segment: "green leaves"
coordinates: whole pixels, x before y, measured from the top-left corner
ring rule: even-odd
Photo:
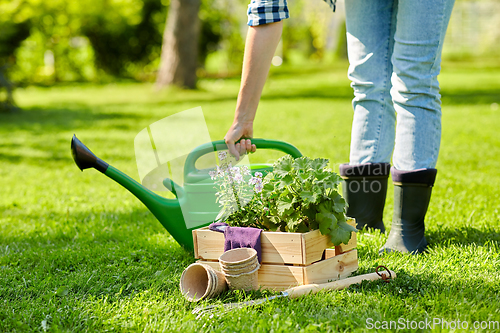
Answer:
[[[303,172],[298,172],[297,175],[298,179],[304,183],[306,183],[309,178],[313,176],[313,173],[310,171],[301,171]]]
[[[315,196],[313,192],[309,191],[304,191],[300,193],[300,198],[302,198],[306,204],[307,203],[315,202]],[[317,196],[316,197],[317,199]]]
[[[323,170],[328,164],[329,160],[324,158],[318,158],[313,160],[312,160],[310,164],[312,169],[316,171]]]
[[[322,234],[331,236],[332,242],[336,245],[347,243],[354,228],[346,223],[345,211],[346,203],[337,190],[341,178],[335,173],[327,169],[328,159],[321,158],[313,159],[306,157],[294,159],[289,155],[285,155],[275,162],[273,172],[268,173],[263,180],[263,189],[258,199],[253,199],[245,208],[233,213],[228,220],[232,225],[244,226],[257,225],[267,229],[294,232],[302,232],[319,229]]]
[[[285,214],[285,211],[290,210],[292,207],[292,199],[291,199],[287,197],[283,197],[285,198],[280,198],[277,203],[277,208],[279,213],[281,214]]]
[[[314,172],[314,175],[318,181],[321,181],[329,177],[330,175],[331,174],[327,171],[323,170],[319,170]]]
[[[340,222],[330,231],[331,240],[334,245],[346,244],[349,242],[351,235],[352,231],[356,232],[357,230],[353,227],[345,222]]]
[[[322,234],[328,234],[332,231],[335,226],[337,222],[337,218],[336,217],[333,213],[331,208],[331,204],[327,200],[326,202],[322,202],[319,206],[319,211],[316,215],[316,218],[319,224],[319,229]]]
[[[311,166],[311,162],[309,158],[305,157],[301,157],[296,159],[295,159],[293,163],[293,168],[297,171],[304,171],[310,169]]]
[[[347,243],[354,228],[345,223],[346,219],[345,212],[346,202],[337,191],[341,178],[336,174],[327,168],[328,160],[323,158],[311,159],[307,157],[301,157],[294,160],[288,155],[279,159],[274,166],[274,171],[266,176],[264,183],[263,197],[270,199],[270,208],[274,205],[276,209],[271,208],[270,212],[274,211],[279,219],[267,218],[268,223],[274,223],[276,228],[285,227],[286,231],[309,230],[319,229],[322,234],[331,236],[334,244]]]
[[[293,165],[293,158],[289,155],[285,155],[276,162],[273,167],[273,173],[280,178],[284,177],[289,174],[292,170],[293,168],[292,163]]]
[[[297,231],[298,228],[301,222],[300,215],[298,212],[294,211],[285,219],[285,220],[287,224],[288,231],[293,232]]]
[[[288,174],[282,178],[280,184],[281,187],[285,187],[290,185],[294,182],[294,178],[289,174]]]
[[[340,213],[344,212],[345,206],[346,206],[346,202],[344,198],[343,198],[336,192],[332,192],[332,195],[334,195],[333,202],[333,209],[335,212]]]

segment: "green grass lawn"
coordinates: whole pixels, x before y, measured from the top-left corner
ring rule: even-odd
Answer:
[[[175,242],[146,208],[126,190],[95,170],[80,172],[70,156],[70,139],[74,133],[100,157],[138,180],[133,144],[136,134],[152,122],[193,107],[202,106],[212,139],[221,139],[231,123],[239,84],[238,79],[207,79],[200,81],[198,91],[170,90],[156,93],[150,84],[72,85],[49,88],[17,89],[16,99],[24,111],[0,116],[0,332],[45,331],[222,331],[227,332],[362,331],[367,329],[367,321],[421,322],[426,320],[467,321],[470,328],[475,321],[500,321],[500,134],[500,68],[473,68],[451,63],[440,76],[443,99],[443,135],[437,180],[427,218],[428,253],[418,256],[395,254],[378,257],[378,250],[387,236],[374,233],[358,233],[359,269],[356,274],[372,272],[377,265],[384,264],[398,273],[398,279],[390,283],[374,282],[335,292],[323,292],[293,300],[278,299],[263,305],[196,319],[191,313],[194,305],[183,299],[178,287],[181,272],[195,259]],[[348,160],[352,92],[346,77],[346,63],[329,68],[311,67],[295,71],[285,68],[274,70],[266,86],[255,126],[255,136],[282,140],[295,144],[307,157],[329,157],[333,170]],[[254,299],[270,292],[227,293],[203,305]],[[390,229],[393,202],[391,185],[385,212],[385,220]],[[270,153],[259,151],[251,157],[256,162],[264,162],[275,156]]]

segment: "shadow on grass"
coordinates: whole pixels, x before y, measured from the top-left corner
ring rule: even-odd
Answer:
[[[451,245],[469,245],[474,244],[480,246],[484,246],[488,244],[495,244],[500,245],[500,233],[496,230],[492,228],[479,229],[467,226],[463,226],[452,229],[451,228],[438,230],[426,230],[426,235],[431,247],[438,244]]]
[[[454,90],[450,91],[444,90],[442,92],[442,101],[444,105],[459,105],[465,104],[481,105],[479,104],[489,105],[493,103],[500,103],[500,94],[498,90],[476,89],[472,91],[469,89],[461,91],[459,90]]]
[[[426,271],[422,273],[402,270],[398,270],[398,275],[397,279],[388,283],[381,281],[365,281],[359,285],[354,285],[343,291],[330,291],[290,300],[286,299],[280,299],[265,303],[261,306],[247,309],[244,314],[248,321],[263,319],[261,324],[269,326],[273,323],[278,322],[276,326],[281,327],[287,324],[289,318],[293,318],[292,326],[303,327],[310,325],[318,326],[324,322],[328,328],[335,327],[335,331],[352,331],[366,326],[366,320],[370,318],[375,321],[397,321],[401,318],[419,321],[435,317],[451,320],[456,320],[457,314],[465,314],[469,318],[471,311],[462,313],[461,308],[463,303],[475,302],[484,309],[491,303],[496,303],[496,288],[493,283],[485,284],[483,279],[479,276],[472,277],[464,276],[464,279],[451,280],[439,272]],[[233,319],[230,313],[212,318],[207,315],[200,321],[213,324],[216,328],[223,326],[228,331],[237,331],[238,321],[243,314],[233,310],[234,317],[239,319]],[[260,329],[270,330],[270,326]],[[275,313],[279,313],[282,317],[278,317]],[[462,320],[468,318],[458,318]]]
[[[175,276],[194,260],[193,253],[183,250],[147,209],[137,209],[126,212],[96,212],[92,210],[75,212],[66,214],[52,211],[46,211],[18,216],[11,206],[1,206],[0,213],[4,216],[13,214],[25,221],[23,225],[4,226],[4,234],[9,236],[1,239],[0,266],[4,269],[13,269],[12,274],[33,275],[33,279],[43,280],[48,276],[57,276],[77,294],[93,295],[98,296],[118,293],[123,284],[135,279],[134,275],[146,273],[143,283],[133,288],[129,286],[123,296],[147,288],[148,281],[155,280],[150,273],[165,270],[162,274],[171,278]],[[28,298],[39,297],[56,287],[27,289],[17,291]],[[106,283],[96,286],[92,284],[84,283],[92,274],[99,280],[103,278],[113,280],[112,288]],[[22,211],[22,206],[15,209]],[[79,281],[86,276],[85,281]],[[126,272],[130,271],[131,277]]]
[[[113,112],[102,112],[102,108],[95,108],[80,104],[67,105],[58,108],[46,107],[37,107],[25,109],[15,114],[0,114],[0,135],[10,139],[0,141],[0,161],[15,164],[25,163],[31,165],[39,165],[47,163],[71,163],[70,142],[72,136],[61,137],[62,132],[71,132],[80,129],[101,131],[105,132],[111,129],[126,130],[135,129],[141,120],[148,119],[148,115]],[[105,133],[101,137],[106,137]]]
[[[101,108],[91,107],[85,104],[81,104],[71,103],[58,108],[52,107],[39,107],[27,108],[17,113],[4,114],[0,114],[0,122],[5,132],[11,133],[17,130],[28,130],[35,133],[42,132],[46,132],[62,130],[66,130],[77,127],[88,127],[94,123],[107,120],[112,120],[117,121],[124,120],[129,121],[131,125],[136,121],[145,117],[138,114],[122,113],[116,112],[108,113],[99,112]]]
[[[14,321],[12,316],[7,316],[8,310],[0,310],[0,318],[4,315],[5,321],[0,326],[0,331],[10,331],[19,326],[35,328],[40,326],[40,322],[50,316],[52,320],[51,324],[66,327],[73,327],[76,331],[80,331],[97,320],[93,313],[87,316],[81,304],[108,304],[112,306],[116,302],[126,302],[146,292],[166,294],[174,292],[178,287],[179,273],[192,262],[191,257],[169,237],[163,235],[166,231],[155,231],[154,223],[150,218],[137,227],[131,219],[143,216],[135,211],[130,214],[115,214],[107,213],[102,219],[107,220],[94,224],[82,213],[77,214],[74,221],[68,226],[60,226],[66,223],[61,213],[51,217],[60,225],[50,228],[50,221],[41,221],[50,229],[57,230],[55,234],[46,234],[47,230],[42,227],[36,228],[34,234],[20,235],[9,241],[7,247],[3,246],[3,250],[10,253],[0,253],[0,274],[5,274],[1,279],[0,299],[9,300],[9,309],[16,309],[15,313],[27,311],[32,315],[23,315]]]
[[[342,85],[334,84],[328,85],[323,84],[315,86],[309,86],[306,88],[292,88],[288,90],[284,91],[280,89],[279,93],[272,90],[269,90],[262,98],[262,100],[299,99],[345,99],[349,101],[354,97],[352,89],[347,85]]]
[[[85,239],[96,240],[100,237],[104,240],[114,242],[128,241],[135,238],[140,239],[161,232],[168,233],[150,211],[144,205],[134,209],[119,208],[115,211],[109,210],[102,210],[98,203],[87,202],[83,198],[73,202],[68,202],[68,207],[66,213],[62,207],[63,211],[43,210],[34,210],[16,203],[0,205],[0,212],[4,218],[14,217],[21,222],[17,225],[4,225],[5,237],[0,239],[0,243],[8,244],[12,242],[41,245],[72,242]],[[86,207],[77,209],[80,204]],[[171,238],[172,245],[177,243]],[[27,230],[22,230],[24,225]],[[141,233],[137,234],[139,229]]]

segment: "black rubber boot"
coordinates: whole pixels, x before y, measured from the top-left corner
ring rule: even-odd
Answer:
[[[390,163],[367,163],[369,164],[352,165],[344,164],[340,165],[340,174],[343,179],[343,196],[348,205],[346,216],[356,218],[356,227],[360,230],[365,227],[369,228],[378,229],[384,234],[385,228],[383,221],[383,212],[385,204],[387,189],[387,182],[390,171]]]
[[[379,253],[390,252],[397,251],[397,252],[417,254],[425,251],[427,247],[427,241],[425,237],[425,226],[424,219],[427,211],[431,196],[432,188],[434,184],[437,172],[437,169],[422,169],[414,171],[400,171],[393,168],[391,171],[394,184],[394,211],[392,227],[385,245],[380,249]]]

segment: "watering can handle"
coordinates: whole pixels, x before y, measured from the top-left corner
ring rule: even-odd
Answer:
[[[226,150],[227,146],[224,140],[213,141],[213,142],[201,145],[194,149],[187,157],[185,162],[185,166],[186,170],[194,170],[197,159],[206,154],[221,150]],[[281,151],[287,154],[290,154],[293,158],[297,158],[302,156],[299,150],[294,146],[288,143],[281,141],[277,140],[259,139],[251,139],[253,145],[254,143],[257,149],[271,149]]]

